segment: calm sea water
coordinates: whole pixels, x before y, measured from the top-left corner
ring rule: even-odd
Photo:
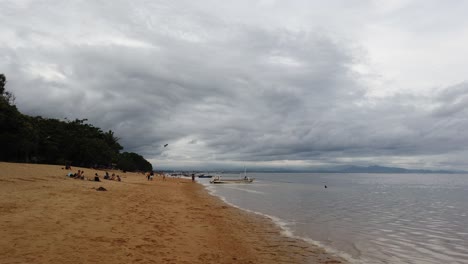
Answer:
[[[294,173],[287,174],[271,173],[257,173],[248,175],[257,179],[253,184],[219,185],[210,185],[207,179],[199,179],[213,194],[221,197],[227,202],[244,209],[267,215],[281,227],[286,235],[302,238],[311,243],[317,244],[336,254],[343,256],[353,263],[435,263],[439,264],[468,263],[468,175],[454,174],[450,175],[430,174],[328,174]],[[236,178],[240,175],[230,175]]]

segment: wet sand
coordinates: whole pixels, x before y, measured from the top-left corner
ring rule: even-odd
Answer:
[[[90,169],[73,167],[73,172],[83,169],[89,179],[97,172],[101,177],[101,182],[95,182],[72,179],[65,176],[68,172],[61,166],[8,163],[0,162],[0,263],[197,263],[345,263],[341,259],[327,254],[321,249],[301,241],[282,236],[279,229],[267,219],[229,206],[210,194],[200,185],[184,179],[155,177],[154,181],[148,181],[143,174],[114,172],[122,177],[122,182],[102,180],[104,172]],[[95,191],[102,186],[108,191]]]

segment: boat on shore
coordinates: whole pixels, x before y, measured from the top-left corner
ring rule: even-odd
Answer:
[[[217,176],[211,180],[210,181],[211,184],[235,184],[248,183],[252,183],[254,180],[254,178],[247,177],[246,170],[245,168],[244,170],[244,174],[243,178],[235,179],[222,179],[221,176]]]
[[[202,174],[203,175],[198,175],[198,178],[211,178],[214,176],[210,175],[206,175]]]
[[[222,179],[221,177],[217,176],[209,182],[212,184],[233,184],[248,183],[252,183],[254,179],[254,178],[245,177],[240,179]]]

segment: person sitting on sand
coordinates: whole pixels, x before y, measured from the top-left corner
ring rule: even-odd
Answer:
[[[115,180],[115,173],[113,173],[111,178],[109,179],[111,180]]]
[[[84,179],[84,174],[83,176],[84,172],[85,171],[78,170],[78,171],[74,176],[75,179]]]
[[[117,177],[117,181],[119,181],[120,183],[121,179],[119,175],[118,174]]]
[[[95,173],[94,181],[99,182],[100,182],[100,179],[97,173]]]

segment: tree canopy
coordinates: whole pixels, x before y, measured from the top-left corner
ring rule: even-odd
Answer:
[[[109,167],[115,165],[120,169],[127,171],[152,171],[152,165],[139,154],[126,152],[120,153],[123,148],[118,142],[119,138],[115,136],[113,131],[104,132],[99,128],[86,123],[87,119],[66,120],[66,121],[38,116],[34,117],[20,113],[14,104],[14,95],[5,89],[6,83],[5,75],[0,74],[0,160],[14,162],[31,162],[53,164],[68,164],[76,166],[94,167],[98,166]]]

